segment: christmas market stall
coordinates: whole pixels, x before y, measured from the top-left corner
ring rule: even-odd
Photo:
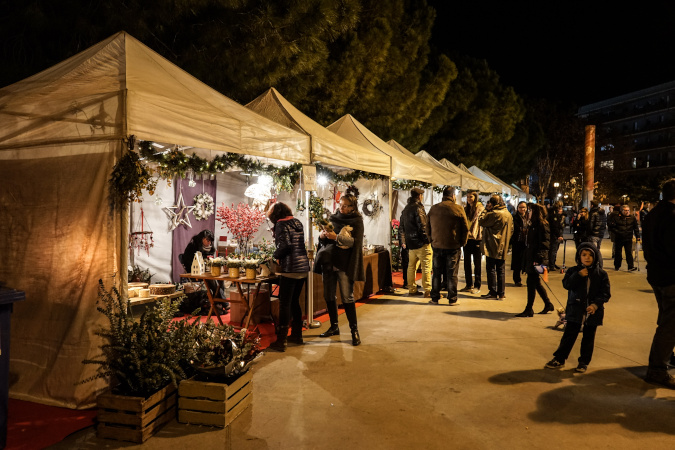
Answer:
[[[390,156],[376,149],[365,147],[335,134],[301,112],[275,89],[271,88],[246,106],[260,114],[289,128],[300,131],[310,137],[311,161],[316,167],[316,186],[303,186],[303,190],[311,191],[311,195],[298,200],[295,205],[296,215],[303,216],[306,210],[308,222],[305,230],[309,242],[316,241],[317,223],[324,220],[337,209],[340,196],[349,188],[359,191],[359,206],[364,218],[365,235],[364,242],[366,282],[355,283],[355,298],[364,298],[378,291],[392,286],[388,247],[390,237],[389,228],[389,178],[392,162]],[[324,308],[321,276],[315,275],[311,281],[312,306],[315,310]]]
[[[166,262],[175,260],[171,246],[157,242],[160,230],[168,236],[170,226],[184,227],[184,209],[199,203],[196,197],[207,193],[216,201],[241,200],[247,179],[237,172],[239,190],[231,197],[213,197],[210,174],[221,170],[254,168],[264,157],[289,163],[309,164],[309,137],[261,117],[205,85],[127,34],[122,32],[36,75],[0,89],[0,176],[4,183],[0,195],[0,281],[25,292],[26,300],[15,306],[11,331],[10,397],[76,408],[92,406],[97,393],[105,387],[103,380],[85,384],[76,383],[93,375],[97,368],[81,362],[99,355],[102,338],[96,334],[104,319],[96,309],[99,278],[108,286],[117,285],[122,293],[127,293],[128,252],[153,255]],[[166,190],[173,169],[179,171],[198,193],[187,192],[181,181]],[[128,202],[146,194],[142,210],[136,207],[130,220]],[[210,200],[202,195],[199,215],[208,220]],[[163,227],[147,219],[152,214],[164,214]],[[158,170],[161,179],[158,185],[153,170]],[[186,157],[194,151],[201,160]],[[209,163],[209,171],[197,165]]]

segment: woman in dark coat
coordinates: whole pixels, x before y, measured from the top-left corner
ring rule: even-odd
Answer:
[[[525,250],[528,231],[527,207],[527,203],[523,201],[518,203],[516,212],[513,215],[513,232],[510,243],[511,243],[512,253],[511,268],[513,271],[513,280],[516,287],[522,286],[521,277],[521,273],[523,265],[523,258]]]
[[[320,335],[320,337],[327,337],[339,335],[337,301],[336,294],[337,286],[339,285],[343,306],[350,326],[352,337],[352,343],[355,347],[361,343],[360,336],[358,331],[355,301],[353,291],[354,281],[365,281],[365,275],[362,250],[364,229],[362,215],[358,212],[357,199],[351,192],[341,196],[339,211],[331,216],[330,220],[334,227],[334,232],[322,231],[319,237],[320,246],[333,244],[332,257],[332,267],[322,269],[322,274],[324,290],[324,297],[329,315],[331,324],[329,329]],[[351,227],[350,233],[340,233],[345,226]]]
[[[273,225],[273,231],[276,248],[272,258],[278,260],[280,268],[279,277],[279,322],[276,341],[270,345],[270,349],[284,352],[287,346],[287,341],[298,344],[303,344],[302,331],[302,313],[299,301],[300,294],[310,269],[305,243],[304,229],[302,223],[292,215],[290,208],[285,203],[275,203],[268,212],[268,216]],[[291,334],[288,338],[288,323],[292,317]]]
[[[533,317],[533,303],[538,292],[545,304],[544,309],[538,314],[545,314],[553,310],[554,308],[548,297],[547,293],[541,283],[540,274],[537,270],[536,266],[548,266],[548,257],[550,241],[550,236],[549,225],[546,219],[546,209],[542,206],[538,204],[531,204],[529,213],[530,217],[530,225],[528,231],[525,251],[522,263],[522,269],[527,275],[527,305],[525,309],[522,313],[516,315],[516,317]]]
[[[582,207],[573,223],[573,230],[574,236],[575,246],[578,250],[580,244],[583,242],[588,242],[589,228],[588,208]]]

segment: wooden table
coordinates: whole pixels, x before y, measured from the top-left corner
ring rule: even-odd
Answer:
[[[228,281],[236,285],[240,295],[240,300],[226,299],[218,297],[214,297],[209,288],[206,289],[208,298],[210,303],[210,309],[207,316],[207,320],[215,313],[219,323],[224,325],[220,316],[216,311],[216,303],[242,303],[246,308],[246,313],[241,325],[248,330],[248,328],[252,313],[262,284],[267,283],[271,284],[278,279],[276,276],[259,276],[255,278],[235,277],[231,277],[224,275],[218,276],[214,276],[209,273],[203,273],[198,275],[188,274],[181,274],[180,277],[198,281],[213,280],[219,283]],[[250,294],[251,285],[255,285],[255,294],[251,300],[250,295],[245,295],[243,290],[242,285],[247,285],[247,294]],[[270,293],[273,291],[270,286]]]

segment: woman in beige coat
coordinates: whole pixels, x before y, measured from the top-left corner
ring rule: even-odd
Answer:
[[[485,208],[479,200],[476,192],[469,192],[467,195],[467,203],[465,207],[465,211],[469,224],[469,230],[467,244],[463,247],[464,261],[464,267],[466,286],[459,292],[469,292],[473,294],[480,294],[481,282],[481,252],[480,245],[482,237],[481,228],[479,225],[478,220]],[[474,268],[472,272],[472,259]]]

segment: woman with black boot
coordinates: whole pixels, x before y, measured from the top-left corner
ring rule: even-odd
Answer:
[[[273,350],[284,352],[287,347],[287,341],[296,344],[303,344],[302,331],[302,313],[299,301],[300,294],[310,269],[305,243],[303,225],[298,219],[294,218],[289,207],[283,203],[275,203],[268,212],[268,217],[273,225],[273,232],[276,248],[273,258],[278,260],[280,265],[279,280],[279,322],[276,341],[268,347]],[[292,317],[291,334],[288,338],[288,323]]]
[[[533,317],[533,303],[538,292],[545,304],[544,309],[538,314],[545,314],[553,310],[554,308],[548,297],[547,293],[541,283],[540,274],[536,267],[544,267],[548,265],[548,257],[550,241],[550,236],[549,225],[546,219],[546,209],[542,206],[538,204],[531,204],[529,210],[530,220],[530,224],[527,235],[527,245],[524,252],[522,269],[527,275],[527,305],[525,309],[522,313],[516,315],[516,317]]]
[[[521,277],[524,255],[526,249],[529,223],[527,217],[527,203],[522,201],[517,204],[517,210],[513,215],[513,234],[511,238],[512,257],[511,262],[511,268],[513,271],[513,280],[516,287],[522,287]]]
[[[331,265],[315,266],[315,271],[322,274],[324,290],[324,297],[329,315],[331,324],[329,329],[320,335],[320,337],[327,337],[339,335],[336,289],[339,284],[342,301],[352,334],[352,344],[357,347],[361,342],[357,326],[357,320],[355,302],[353,291],[354,281],[365,281],[365,275],[362,250],[364,229],[362,215],[358,212],[357,199],[349,190],[340,198],[340,210],[331,216],[330,220],[334,227],[333,231],[321,231],[319,238],[320,246],[332,245]]]

